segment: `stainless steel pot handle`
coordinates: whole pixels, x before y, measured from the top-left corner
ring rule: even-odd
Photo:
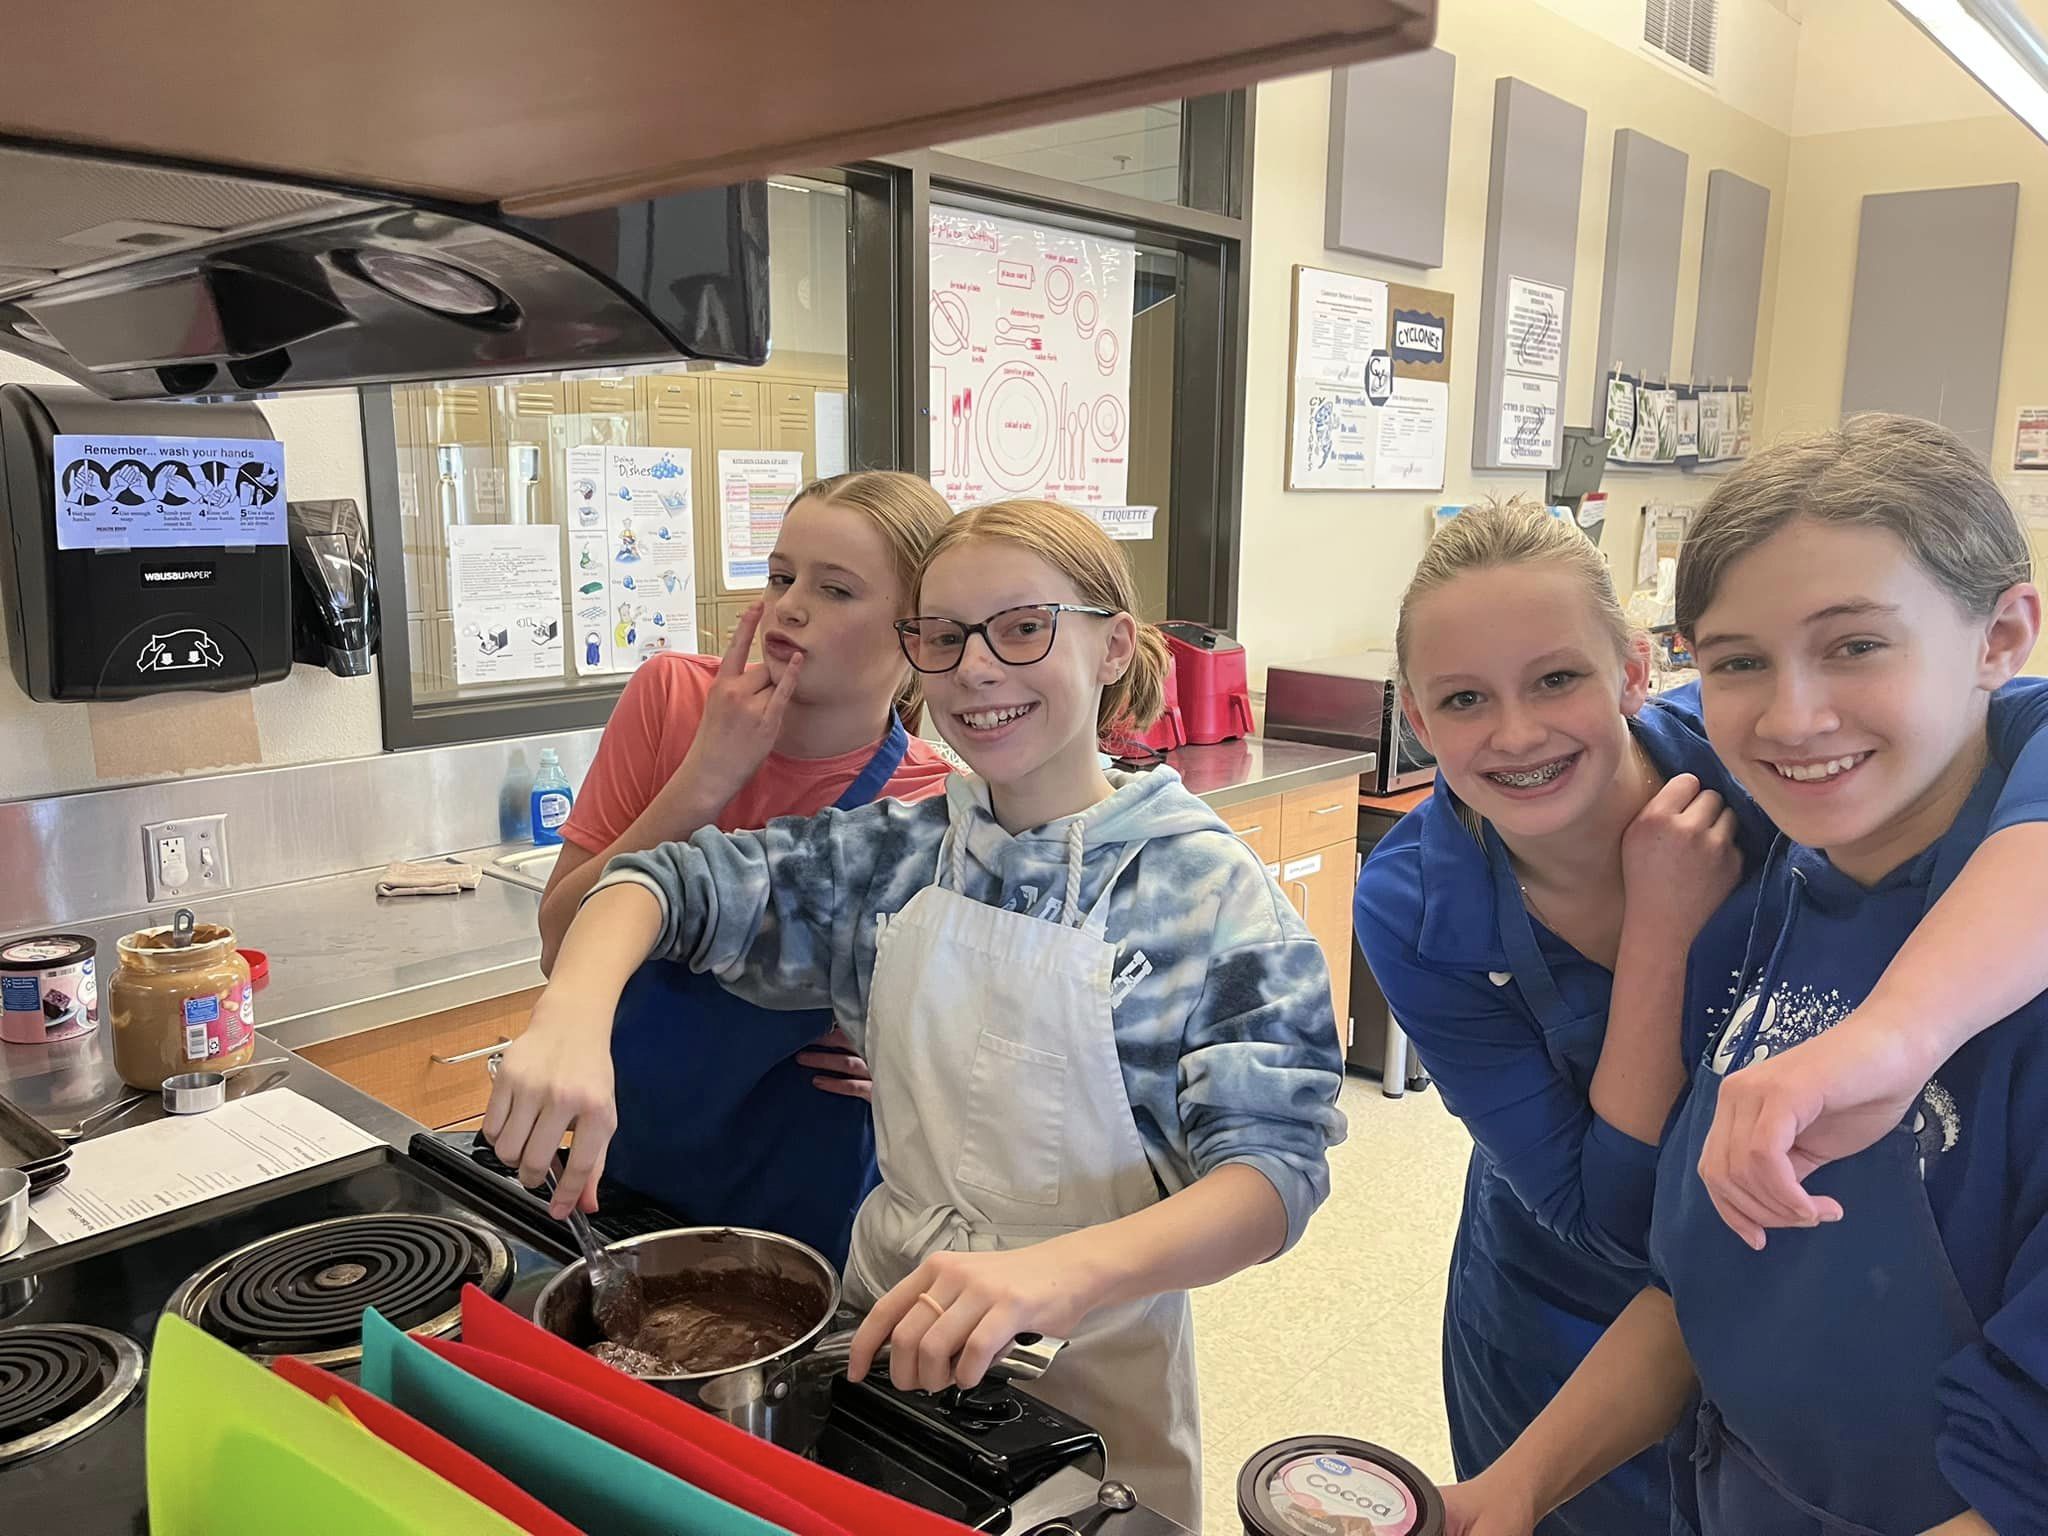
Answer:
[[[988,1374],[991,1379],[1025,1382],[1038,1380],[1047,1372],[1068,1341],[1028,1333],[1020,1336],[991,1363]],[[825,1374],[844,1369],[849,1358],[855,1331],[850,1329],[824,1335],[808,1352],[791,1363],[791,1373]],[[876,1365],[888,1359],[889,1347],[886,1342],[877,1353]]]

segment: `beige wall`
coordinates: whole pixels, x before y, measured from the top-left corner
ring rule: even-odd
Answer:
[[[284,681],[232,695],[175,694],[137,703],[32,704],[9,674],[0,677],[0,800],[25,798],[116,783],[263,764],[273,765],[372,754],[383,749],[376,676],[342,680],[322,670],[296,666]],[[285,446],[289,494],[302,499],[350,497],[367,506],[356,393],[345,389],[265,401],[262,407]],[[61,378],[0,352],[0,382],[62,383]]]
[[[1391,636],[1398,598],[1428,536],[1427,506],[1495,493],[1543,492],[1542,474],[1474,473],[1469,463],[1494,81],[1509,74],[1586,108],[1589,116],[1565,417],[1573,425],[1589,422],[1614,131],[1629,126],[1683,150],[1691,157],[1673,367],[1682,373],[1691,351],[1707,171],[1725,167],[1771,189],[1774,210],[1758,358],[1769,357],[1779,209],[1784,200],[1790,145],[1781,129],[1735,106],[1641,49],[1566,19],[1559,9],[1504,0],[1455,0],[1442,11],[1439,43],[1457,57],[1445,267],[1429,274],[1330,252],[1323,245],[1329,76],[1320,74],[1264,85],[1258,91],[1251,274],[1252,298],[1239,628],[1259,683],[1268,664],[1386,644]],[[1290,283],[1297,262],[1451,290],[1456,306],[1447,479],[1442,494],[1284,491]],[[1645,501],[1698,499],[1707,485],[1701,476],[1629,471],[1610,475],[1609,550],[1619,565],[1633,569],[1639,508]],[[1731,9],[1778,36],[1780,48],[1797,35],[1789,20],[1763,0],[1745,0]],[[1789,118],[1790,92],[1767,81],[1748,93]]]
[[[1869,193],[2017,181],[2021,185],[1992,467],[2012,491],[2048,493],[2048,475],[2015,474],[2011,468],[2018,409],[2048,404],[2048,283],[2048,149],[2015,119],[1999,114],[1799,137],[1793,144],[1770,370],[1771,387],[1764,400],[1765,437],[1825,428],[1839,421],[1862,197]],[[2048,530],[2029,525],[2039,574],[2048,575]],[[2048,674],[2048,645],[2037,649],[2027,671]],[[1938,313],[1940,294],[1929,294],[1928,317]]]

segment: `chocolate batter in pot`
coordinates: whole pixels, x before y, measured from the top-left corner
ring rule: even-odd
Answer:
[[[643,1281],[648,1304],[640,1330],[632,1341],[630,1358],[615,1346],[591,1346],[591,1353],[615,1367],[637,1375],[675,1373],[695,1375],[730,1370],[786,1349],[818,1324],[821,1299],[815,1289],[772,1275],[740,1272],[717,1275],[701,1274],[648,1278]],[[642,1362],[651,1355],[658,1364],[652,1371]]]

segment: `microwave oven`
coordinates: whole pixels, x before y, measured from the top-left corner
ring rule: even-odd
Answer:
[[[1267,737],[1376,753],[1376,768],[1364,777],[1368,792],[1384,796],[1432,783],[1436,761],[1417,738],[1401,707],[1393,652],[1378,650],[1269,668],[1267,677],[1264,732]]]

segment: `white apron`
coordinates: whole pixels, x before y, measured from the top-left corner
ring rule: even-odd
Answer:
[[[1161,1198],[1134,1121],[1115,1047],[1110,1013],[1114,946],[1103,938],[1111,890],[1144,843],[1128,845],[1092,911],[1076,914],[1082,833],[1075,825],[1064,900],[1057,923],[964,897],[955,830],[940,849],[938,879],[882,926],[865,1035],[882,1183],[865,1199],[855,1221],[847,1278],[850,1299],[868,1308],[933,1252],[1010,1250],[1133,1214]],[[1142,1501],[1194,1531],[1201,1527],[1200,1436],[1191,1310],[1184,1291],[1091,1313],[1032,1393],[1098,1429],[1107,1445],[1109,1475],[1129,1483]]]

